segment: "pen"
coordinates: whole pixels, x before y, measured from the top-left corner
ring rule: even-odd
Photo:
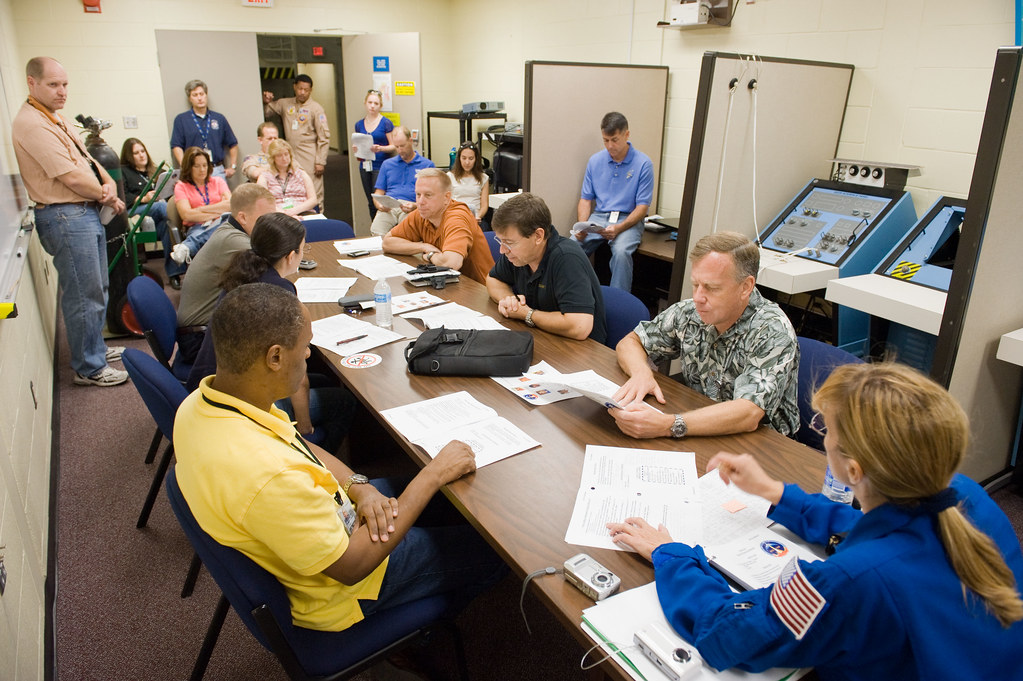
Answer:
[[[363,334],[361,335],[341,340],[338,341],[337,344],[338,345],[346,344],[352,342],[362,339],[366,338],[369,334]]]

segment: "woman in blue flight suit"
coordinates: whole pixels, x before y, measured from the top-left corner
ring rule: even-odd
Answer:
[[[1023,582],[1023,557],[1013,527],[980,486],[955,472],[964,457],[968,436],[968,418],[945,390],[911,368],[894,364],[858,364],[838,367],[814,396],[814,406],[824,418],[827,458],[835,477],[852,487],[863,508],[861,512],[770,478],[750,455],[718,454],[707,465],[718,468],[723,479],[772,502],[771,517],[812,543],[827,543],[845,535],[830,559],[810,563],[793,559],[772,587],[735,594],[707,561],[701,548],[673,542],[667,532],[634,517],[608,526],[615,541],[652,560],[660,603],[673,628],[695,645],[707,663],[720,670],[734,666],[755,672],[772,667],[816,667],[821,679],[1023,679],[1023,607],[1018,586]]]

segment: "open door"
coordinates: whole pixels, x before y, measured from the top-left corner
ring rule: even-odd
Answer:
[[[381,89],[384,93],[385,104],[383,113],[392,119],[396,126],[403,125],[409,128],[416,137],[422,128],[420,33],[388,33],[342,36],[342,58],[345,93],[346,126],[336,132],[338,148],[350,148],[350,138],[356,124],[365,114],[364,99],[369,89]],[[358,236],[368,236],[371,222],[368,207],[354,155],[348,154],[351,181],[353,224]],[[417,150],[422,150],[422,139],[417,144]],[[403,87],[395,89],[395,83],[402,83]],[[390,111],[387,105],[388,98],[391,103]]]

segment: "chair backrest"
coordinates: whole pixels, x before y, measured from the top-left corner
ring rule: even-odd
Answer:
[[[143,274],[129,281],[127,288],[127,299],[138,322],[144,332],[154,354],[160,362],[169,368],[177,337],[177,317],[172,303],[161,286],[152,279]]]
[[[642,321],[650,321],[649,311],[644,303],[631,293],[618,288],[601,285],[604,301],[607,336],[604,344],[613,349],[618,343]]]
[[[497,235],[492,231],[485,231],[484,233],[493,258],[495,262],[499,260],[501,256],[500,249],[500,245],[497,241]]]
[[[823,451],[823,437],[809,426],[814,414],[811,404],[811,399],[815,390],[828,378],[835,367],[852,363],[863,363],[862,359],[834,346],[818,341],[798,336],[800,355],[798,374],[798,401],[800,416],[800,427],[796,434],[796,440],[807,445]]]
[[[161,432],[168,440],[172,441],[174,417],[178,407],[188,394],[185,388],[171,372],[157,360],[145,353],[133,348],[126,348],[122,354],[122,364],[157,424]]]
[[[350,224],[341,220],[325,219],[312,219],[303,221],[306,231],[306,242],[310,243],[330,240],[349,239],[355,236],[354,230]]]

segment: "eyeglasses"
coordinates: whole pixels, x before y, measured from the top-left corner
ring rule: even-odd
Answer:
[[[499,246],[510,250],[514,248],[521,240],[510,241],[499,238],[495,236],[494,240]]]
[[[827,428],[823,416],[820,412],[815,412],[811,419],[810,418],[809,426],[813,431],[819,435],[824,436],[827,434]]]
[[[463,150],[466,149],[471,149],[475,151],[476,147],[475,143],[467,141],[460,144],[459,149]]]

